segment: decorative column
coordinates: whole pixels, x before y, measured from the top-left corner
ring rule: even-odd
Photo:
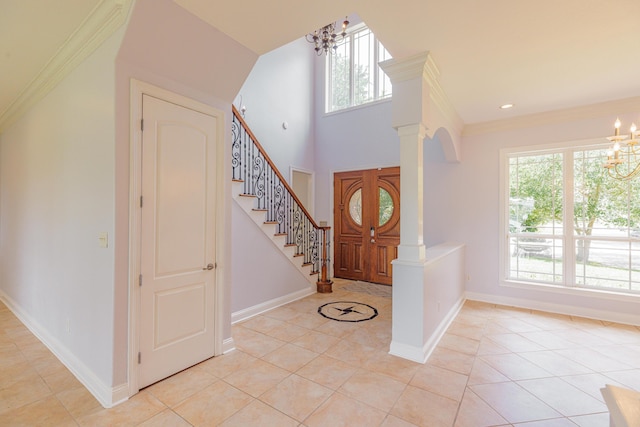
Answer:
[[[428,69],[429,53],[425,53],[402,59],[391,59],[380,64],[393,83],[392,112],[392,125],[397,130],[400,140],[400,177],[401,183],[400,206],[400,244],[398,248],[398,258],[393,261],[393,306],[391,354],[422,363],[426,361],[428,349],[427,342],[429,338],[425,329],[427,319],[425,293],[425,249],[423,237],[423,145],[427,131],[430,97],[430,86],[428,80]]]

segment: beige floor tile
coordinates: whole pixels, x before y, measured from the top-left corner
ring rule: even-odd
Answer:
[[[290,372],[262,360],[256,360],[250,364],[244,369],[236,372],[224,378],[224,381],[252,396],[257,397],[273,387],[290,375]]]
[[[506,420],[511,423],[518,423],[563,417],[561,414],[524,389],[517,384],[512,382],[504,383],[476,385],[470,387],[472,391],[476,394]]]
[[[502,354],[511,353],[511,351],[504,347],[496,343],[485,336],[480,340],[480,344],[478,350],[477,355]]]
[[[302,347],[320,354],[323,353],[336,344],[341,340],[336,337],[331,336],[314,331],[307,332],[308,333],[293,341],[292,340],[292,344]]]
[[[557,351],[545,350],[546,351],[530,352],[526,352],[520,353],[520,356],[556,376],[573,375],[592,373],[594,371],[574,360],[571,360],[565,357]]]
[[[191,424],[195,426],[216,426],[249,404],[254,400],[250,395],[220,380],[195,394],[178,405],[174,409],[175,412]]]
[[[239,327],[233,330],[236,332],[234,338],[238,349],[255,357],[259,358],[271,352],[284,345],[285,342],[247,328]]]
[[[360,369],[345,382],[338,390],[338,392],[367,404],[378,409],[388,412],[400,396],[406,387],[406,383],[401,382],[386,375],[370,371],[364,369]]]
[[[475,355],[477,352],[480,344],[479,340],[469,338],[448,333],[446,333],[441,339],[438,344],[439,346],[464,353],[469,354]]]
[[[385,419],[381,425],[381,427],[418,427],[414,424],[397,417],[393,415],[388,415]]]
[[[554,376],[552,374],[535,364],[528,361],[518,354],[514,353],[508,353],[510,354],[490,355],[480,357],[485,361],[485,362],[498,371],[512,380],[520,380],[542,378]]]
[[[504,382],[510,381],[510,379],[495,369],[485,362],[480,358],[476,358],[471,372],[469,376],[468,385],[481,384],[495,383]]]
[[[33,369],[30,363],[24,359],[23,361],[2,367],[0,367],[0,389],[8,388],[9,387],[17,382],[33,380],[37,379],[39,375],[35,369]]]
[[[287,344],[283,346],[263,357],[262,360],[284,369],[293,373],[317,357],[319,354],[292,344]]]
[[[475,356],[440,347],[437,347],[432,353],[428,361],[429,364],[447,369],[466,375],[470,373],[473,366],[474,358]]]
[[[530,332],[520,333],[523,337],[549,350],[555,350],[576,348],[576,344],[569,341],[559,336],[552,331],[538,331],[536,332]]]
[[[65,407],[70,414],[76,419],[81,417],[103,409],[99,402],[95,398],[83,385],[77,388],[66,390],[55,395]]]
[[[572,416],[584,414],[603,412],[607,411],[606,405],[601,401],[576,388],[559,378],[546,378],[534,380],[518,381],[518,384],[530,393],[560,413],[564,416]]]
[[[516,333],[502,333],[498,334],[492,334],[486,335],[490,340],[512,352],[524,352],[545,350],[545,348],[534,342],[525,338],[521,335]]]
[[[93,427],[128,426],[135,426],[151,418],[166,409],[166,406],[149,393],[142,391],[126,401],[110,409],[103,409],[78,418],[76,420],[80,426]]]
[[[62,404],[53,396],[26,405],[2,414],[0,414],[0,425],[5,426],[61,426],[59,427],[71,426],[75,427],[77,425],[72,417]]]
[[[473,324],[469,324],[465,322],[457,321],[457,318],[449,327],[447,330],[447,334],[455,335],[472,339],[479,341],[484,334],[484,326],[480,326]]]
[[[324,355],[320,355],[306,365],[299,369],[296,373],[301,376],[333,390],[336,390],[356,372],[358,368],[354,366]]]
[[[575,423],[566,418],[557,418],[553,419],[549,419],[543,420],[524,423],[520,423],[514,424],[514,427],[575,427]]]
[[[428,364],[418,370],[409,385],[423,389],[458,402],[461,401],[468,380],[468,376],[449,370]]]
[[[295,324],[295,318],[300,315],[300,312],[288,306],[282,306],[277,308],[276,308],[265,313],[262,315],[272,318],[288,322],[289,321],[294,321]]]
[[[570,384],[602,402],[604,402],[604,399],[601,393],[600,389],[608,384],[620,387],[624,387],[623,385],[601,373],[591,373],[593,374],[588,374],[572,376],[563,376],[562,380]]]
[[[235,350],[228,353],[208,359],[198,365],[202,370],[219,378],[223,378],[237,371],[245,369],[245,367],[258,359],[240,350]]]
[[[304,328],[284,321],[281,325],[275,327],[266,334],[281,341],[290,342],[299,338],[309,332],[309,329]]]
[[[567,350],[556,350],[556,353],[579,364],[597,372],[603,372],[625,370],[632,369],[633,367],[627,364],[611,358],[591,348],[583,347]],[[638,357],[640,358],[640,353],[638,353]]]
[[[569,418],[572,422],[580,427],[596,427],[609,426],[610,421],[610,417],[609,412],[604,413],[584,415]]]
[[[331,321],[317,314],[317,308],[319,305],[310,311],[306,313],[301,313],[295,320],[296,325],[309,329],[315,329]],[[312,304],[315,306],[317,303]]]
[[[467,389],[464,394],[454,425],[456,427],[484,427],[504,425],[509,423],[471,390]]]
[[[58,372],[48,375],[42,377],[53,393],[57,393],[68,390],[83,386],[70,371],[65,369]]]
[[[39,377],[22,380],[14,383],[10,386],[0,390],[0,414],[43,399],[52,395],[51,391],[44,381]]]
[[[308,427],[325,427],[329,426],[334,427],[373,426],[378,426],[382,423],[386,416],[385,412],[369,406],[354,399],[335,393],[309,417],[304,421],[304,425]]]
[[[192,425],[189,423],[170,409],[167,409],[162,412],[154,416],[148,420],[139,425],[139,427],[189,427]]]
[[[347,363],[357,366],[361,366],[368,360],[374,356],[378,351],[374,348],[345,339],[340,341],[327,350],[324,354]]]
[[[50,375],[58,372],[68,370],[56,357],[51,354],[48,354],[43,357],[33,360],[31,360],[31,366],[42,376]]]
[[[386,351],[382,352],[379,352],[365,362],[362,367],[372,371],[382,373],[406,384],[408,384],[419,369],[425,365],[395,356],[391,355]]]
[[[288,377],[272,389],[260,396],[260,400],[277,409],[287,415],[299,421],[303,421],[332,394],[332,390],[322,386],[295,374]]]
[[[257,315],[239,324],[241,326],[264,334],[268,334],[268,332],[276,327],[281,326],[285,323],[284,321],[261,315]]]
[[[609,357],[615,361],[623,363],[628,365],[635,369],[640,369],[640,345],[613,345],[609,346],[603,345],[592,346],[592,349]]]
[[[334,336],[338,338],[344,338],[350,335],[356,331],[356,330],[361,329],[361,325],[358,325],[359,322],[349,322],[329,321],[315,328],[316,331],[327,335]]]
[[[222,423],[220,427],[261,427],[266,426],[289,427],[295,427],[299,425],[299,422],[287,416],[281,412],[258,400],[255,400],[237,412]]]
[[[458,402],[452,400],[413,386],[408,386],[405,390],[394,406],[390,413],[395,416],[412,423],[420,426],[439,427],[451,427],[453,424],[458,407]]]
[[[150,386],[146,390],[163,403],[169,407],[173,407],[203,389],[217,381],[216,377],[201,369],[194,368],[183,371]]]

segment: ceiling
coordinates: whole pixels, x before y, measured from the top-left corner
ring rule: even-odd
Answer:
[[[441,72],[440,84],[465,124],[478,123],[640,96],[640,35],[638,28],[640,0],[392,0],[329,0],[314,2],[286,0],[247,1],[173,0],[180,5],[258,54],[265,53],[298,38],[330,21],[343,19],[345,15],[357,14],[375,33],[394,57],[399,58],[429,50]],[[0,114],[11,104],[100,0],[0,0]],[[516,104],[512,110],[500,110],[499,106],[506,103]]]

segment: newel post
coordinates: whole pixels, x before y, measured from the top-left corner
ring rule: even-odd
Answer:
[[[317,293],[332,293],[332,282],[328,276],[328,268],[330,248],[330,227],[326,226],[322,226],[318,228],[321,235],[321,255],[320,260],[321,264],[320,269],[320,275],[317,282]]]

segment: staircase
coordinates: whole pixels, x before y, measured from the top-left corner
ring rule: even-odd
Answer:
[[[311,284],[316,283],[318,292],[331,292],[331,282],[328,277],[330,227],[319,227],[307,211],[257,140],[235,107],[233,105],[232,135],[232,191],[233,197],[239,205],[308,280]]]

